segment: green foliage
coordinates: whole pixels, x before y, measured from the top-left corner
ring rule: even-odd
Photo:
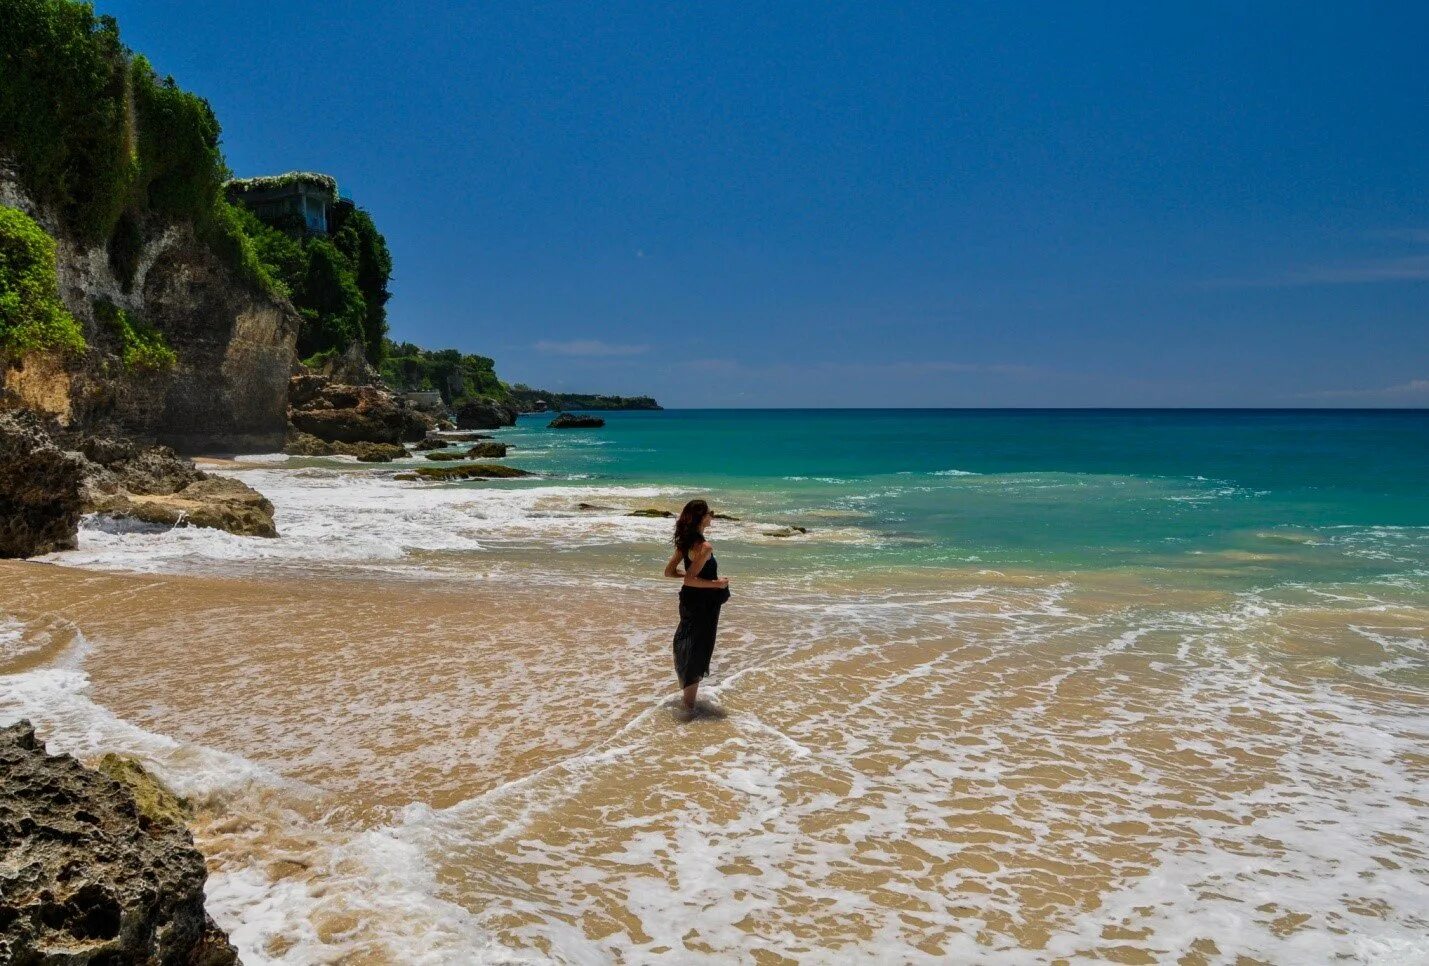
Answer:
[[[385,306],[390,297],[387,286],[392,270],[392,259],[383,237],[366,211],[348,202],[341,202],[333,208],[331,230],[334,244],[346,257],[353,267],[356,283],[363,297],[365,305],[363,340],[368,361],[375,365],[381,364],[387,343],[386,336],[388,329]]]
[[[19,354],[31,351],[53,351],[68,354],[82,352],[86,345],[81,327],[65,308],[59,297],[54,240],[32,219],[17,209],[0,206],[0,354]]]
[[[301,357],[327,349],[341,349],[362,338],[366,311],[362,295],[357,286],[352,268],[339,250],[326,238],[310,238],[305,245],[307,259],[304,273],[293,290],[293,301],[304,317],[305,323],[298,339],[298,351]]]
[[[134,139],[126,108],[127,62],[114,19],[96,16],[90,4],[59,0],[4,0],[0,46],[0,149],[12,156],[24,184],[36,200],[56,210],[70,230],[90,241],[105,239],[127,201],[134,172]]]
[[[652,410],[661,408],[653,397],[645,396],[628,396],[551,392],[536,389],[519,383],[511,387],[511,400],[524,410],[532,410],[537,399],[545,402],[551,411],[571,410]]]
[[[291,291],[273,272],[271,268],[259,255],[256,244],[248,231],[247,222],[252,216],[246,209],[228,202],[221,196],[216,198],[208,221],[200,235],[211,246],[218,256],[235,270],[239,276],[280,298],[287,298]]]
[[[384,380],[393,387],[405,391],[436,390],[448,405],[458,405],[463,400],[481,396],[503,400],[509,397],[509,388],[496,377],[492,358],[471,354],[463,354],[454,349],[428,351],[410,343],[397,344],[388,341],[380,368]]]
[[[316,187],[326,192],[334,203],[338,197],[338,186],[335,178],[328,174],[313,172],[292,171],[277,175],[230,179],[225,186],[231,191],[239,194],[250,191],[264,191],[304,184]]]
[[[132,371],[165,371],[173,368],[177,363],[177,356],[162,333],[150,324],[131,315],[123,309],[107,302],[96,302],[95,313],[98,320],[106,325],[116,338],[120,356],[125,368]]]
[[[184,218],[200,226],[208,221],[228,172],[219,149],[220,126],[207,101],[178,87],[172,77],[159,80],[145,56],[136,54],[129,65],[130,89],[138,131],[135,197],[141,206],[171,218]]]

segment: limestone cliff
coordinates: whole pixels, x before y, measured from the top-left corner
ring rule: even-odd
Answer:
[[[90,347],[80,359],[66,362],[37,353],[3,364],[3,404],[33,407],[73,429],[153,439],[181,450],[273,451],[281,447],[285,435],[288,380],[293,368],[300,317],[290,304],[242,280],[185,224],[146,217],[137,224],[137,261],[128,286],[116,276],[106,246],[82,244],[65,232],[55,215],[35,203],[10,168],[0,163],[0,204],[17,208],[34,218],[56,241],[60,296],[82,327]],[[116,333],[105,317],[118,308],[160,331],[176,354],[178,362],[169,370],[129,369],[121,361]]]

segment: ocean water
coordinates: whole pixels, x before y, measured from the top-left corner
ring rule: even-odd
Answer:
[[[383,466],[268,455],[222,467],[272,498],[283,537],[273,541],[86,521],[78,550],[0,570],[0,720],[30,716],[58,750],[133,753],[201,806],[196,836],[210,859],[209,905],[251,963],[680,962],[1424,962],[1429,947],[1429,413],[1422,411],[860,411],[611,412],[601,431],[549,431],[538,416],[496,433],[531,480],[428,485],[391,478],[423,457]],[[661,579],[671,521],[628,516],[638,508],[675,509],[696,495],[728,514],[709,533],[733,588],[701,714],[685,722],[673,706],[674,582]]]

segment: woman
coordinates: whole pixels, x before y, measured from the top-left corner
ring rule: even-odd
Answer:
[[[721,605],[729,599],[728,578],[720,578],[712,547],[705,538],[704,533],[714,518],[705,500],[695,499],[687,502],[675,524],[674,549],[664,571],[666,577],[684,579],[679,595],[679,623],[673,642],[675,666],[686,710],[693,710],[700,680],[709,673],[709,665],[713,650]],[[678,568],[683,561],[684,571]]]

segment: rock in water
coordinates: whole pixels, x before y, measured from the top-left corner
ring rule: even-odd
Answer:
[[[278,537],[274,519],[274,508],[269,500],[240,480],[208,475],[176,493],[166,495],[116,494],[102,498],[93,509],[105,515],[130,518],[165,526],[192,526],[219,529],[241,536]]]
[[[315,456],[348,455],[362,462],[388,462],[408,456],[406,448],[398,444],[363,442],[351,443],[326,441],[304,432],[294,430],[289,434],[283,451],[290,455]]]
[[[76,547],[79,520],[83,510],[82,486],[88,462],[80,455],[63,451],[56,446],[37,417],[26,411],[0,413],[0,557],[28,557]]]
[[[503,458],[507,455],[508,447],[506,443],[491,441],[477,443],[465,452],[467,457],[475,459]]]
[[[205,863],[186,827],[175,820],[172,802],[178,801],[130,763],[120,781],[89,769],[68,755],[48,756],[27,721],[0,730],[0,962],[22,964],[160,964],[164,966],[227,966],[238,963],[236,951],[204,910]],[[133,771],[155,786],[155,807],[141,810],[128,783]]]
[[[560,429],[571,428],[599,428],[605,425],[604,418],[586,415],[578,415],[562,412],[548,424],[548,428],[556,428]]]

